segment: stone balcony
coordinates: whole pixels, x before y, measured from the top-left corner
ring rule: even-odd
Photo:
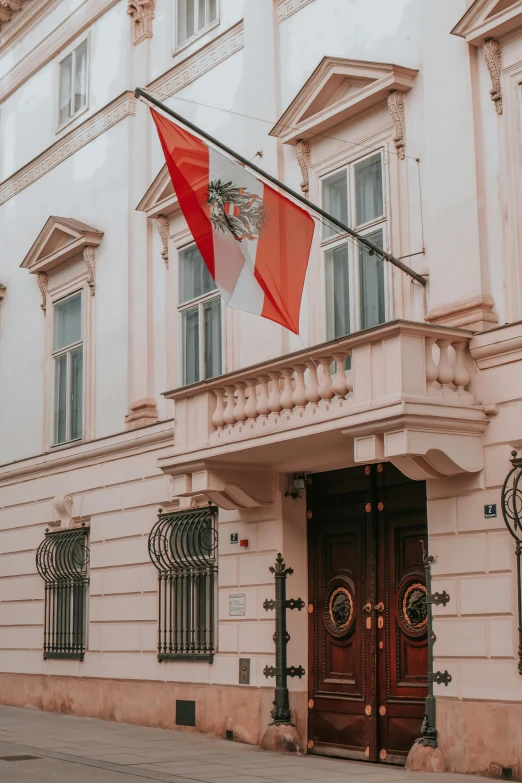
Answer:
[[[175,496],[188,498],[203,495],[224,508],[258,506],[272,501],[276,473],[329,470],[364,462],[390,461],[412,478],[421,479],[450,476],[463,472],[477,472],[483,468],[482,434],[489,419],[472,392],[476,370],[468,349],[472,332],[403,321],[396,321],[168,393],[164,396],[175,401],[175,439],[173,451],[160,460],[160,467],[172,476]]]

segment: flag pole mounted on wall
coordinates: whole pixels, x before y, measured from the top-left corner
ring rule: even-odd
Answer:
[[[261,169],[207,133],[161,102],[141,88],[136,88],[135,96],[157,107],[194,132],[257,174],[283,191],[317,215],[351,236],[367,247],[371,254],[376,254],[404,272],[421,285],[426,287],[426,279],[417,273],[399,259],[373,243],[364,236],[359,234],[344,223],[319,207],[277,179]]]

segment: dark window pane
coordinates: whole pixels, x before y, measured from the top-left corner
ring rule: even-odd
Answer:
[[[216,289],[216,285],[208,270],[196,245],[192,245],[181,250],[179,256],[180,262],[179,266],[180,272],[180,304],[201,296]]]
[[[74,51],[75,59],[74,94],[74,113],[85,107],[87,103],[87,41],[85,41]]]
[[[72,62],[73,58],[71,54],[60,63],[60,81],[59,104],[59,123],[61,124],[72,116]]]
[[[203,304],[204,314],[205,359],[205,378],[212,378],[222,373],[221,338],[221,303],[220,299],[214,299]]]
[[[377,255],[370,256],[368,250],[360,243],[359,252],[361,295],[361,329],[372,327],[385,322],[384,262]],[[368,239],[381,248],[383,245],[383,231],[378,231],[368,235]]]
[[[80,347],[71,352],[70,359],[70,440],[78,439],[82,437],[83,397],[83,349]]]
[[[208,0],[208,15],[207,24],[209,24],[217,19],[217,0]]]
[[[348,259],[348,245],[344,244],[326,252],[325,257],[327,280],[327,323],[328,339],[332,339],[350,334],[349,274]]]
[[[63,354],[55,359],[54,409],[54,443],[56,444],[65,442],[67,438],[66,427],[66,411],[67,389],[67,354]]]
[[[82,337],[82,321],[81,292],[58,302],[54,305],[53,312],[53,350],[56,351],[80,341]]]
[[[360,225],[383,216],[383,190],[382,161],[380,153],[358,163],[354,166],[355,178],[356,220],[358,225]]]
[[[184,354],[184,383],[188,385],[200,380],[199,373],[199,306],[187,309],[183,312]]]
[[[344,223],[348,225],[348,193],[347,170],[342,170],[322,179],[321,183],[322,191],[322,208],[327,212]],[[341,232],[338,228],[326,222],[323,222],[322,237],[325,239]]]

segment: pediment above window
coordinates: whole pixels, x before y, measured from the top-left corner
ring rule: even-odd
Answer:
[[[56,267],[76,256],[80,255],[86,247],[95,247],[99,245],[104,233],[76,219],[50,216],[22,263],[20,267],[28,269],[32,273],[47,273]]]
[[[173,187],[166,163],[160,171],[137,206],[136,211],[144,212],[148,218],[156,218],[171,214],[179,209],[179,203]]]
[[[522,0],[476,0],[470,7],[451,32],[455,35],[462,37],[471,45],[482,46],[487,39],[500,37],[522,26]]]
[[[391,92],[398,91],[404,93],[412,87],[417,71],[393,64],[351,60],[343,58],[325,57],[312,74],[271,131],[270,135],[280,138],[284,143],[295,144],[299,140],[306,140],[335,126],[344,121],[352,119],[373,106],[386,102]]]

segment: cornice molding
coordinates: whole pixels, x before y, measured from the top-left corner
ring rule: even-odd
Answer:
[[[0,185],[0,206],[79,150],[113,126],[126,117],[135,114],[136,101],[132,91],[127,91],[120,96],[43,152],[39,156],[5,180]]]
[[[522,26],[522,0],[515,0],[507,5],[500,0],[474,0],[452,31],[451,34],[464,38],[468,44],[481,47],[488,38],[498,38],[509,33]]]
[[[147,90],[160,100],[164,101],[237,52],[244,48],[244,29],[243,20],[217,38],[175,66],[171,70],[147,85]]]
[[[0,103],[4,100],[47,63],[60,51],[91,25],[97,19],[120,0],[89,0],[77,9],[40,43],[9,71],[0,81]]]
[[[0,52],[9,45],[32,23],[45,12],[50,11],[53,6],[57,5],[59,0],[40,0],[34,6],[13,25],[4,34],[0,36]]]
[[[277,11],[279,23],[283,22],[292,15],[314,1],[312,0],[277,0]]]

